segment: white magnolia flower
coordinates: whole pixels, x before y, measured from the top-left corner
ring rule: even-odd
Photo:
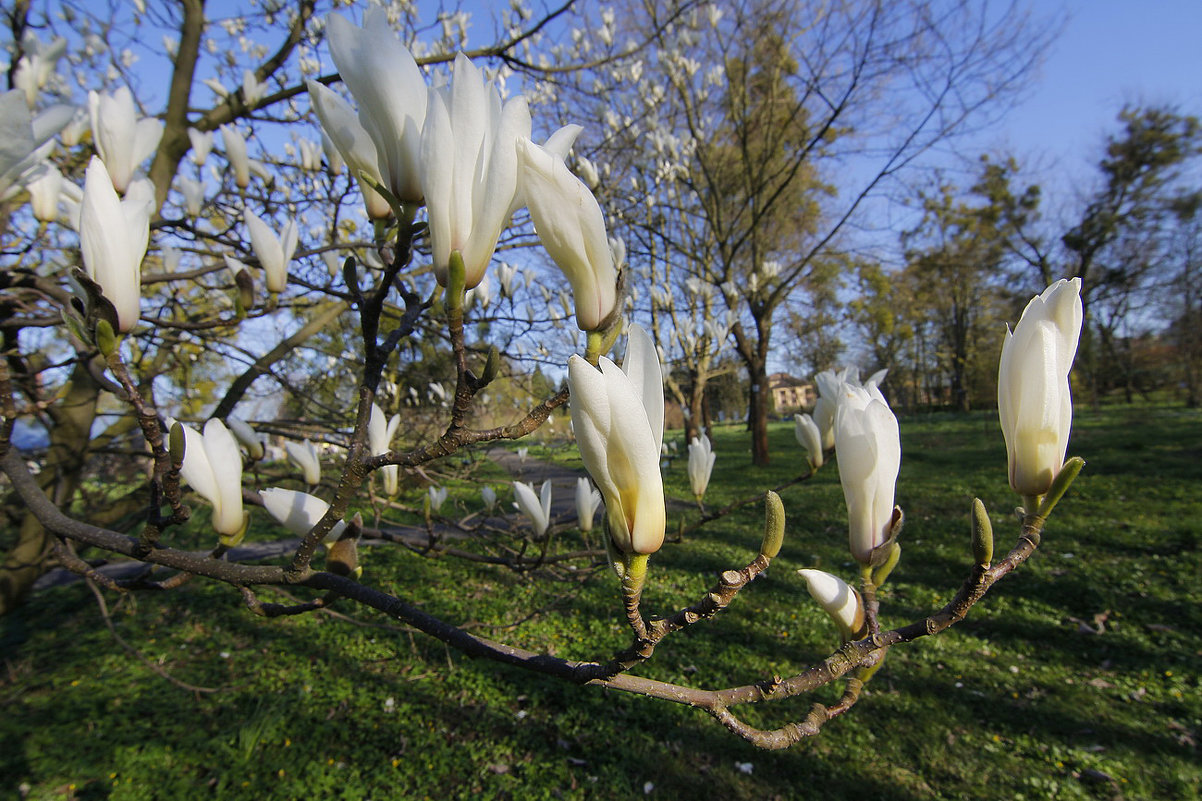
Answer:
[[[186,213],[191,217],[196,218],[201,214],[205,200],[205,188],[203,182],[181,175],[176,178],[177,187],[183,196]]]
[[[111,95],[89,91],[89,104],[94,144],[107,169],[115,189],[121,193],[125,192],[138,166],[155,152],[162,135],[163,124],[155,118],[138,118],[132,94],[127,87],[121,87]]]
[[[822,444],[822,435],[817,425],[809,414],[795,414],[795,436],[798,442],[807,451],[807,458],[812,470],[816,470],[823,465],[824,455]]]
[[[194,128],[189,127],[187,130],[192,152],[191,158],[194,164],[198,166],[203,166],[208,157],[213,145],[213,131],[207,131],[202,132]]]
[[[838,468],[849,516],[849,544],[853,557],[862,564],[869,564],[873,550],[888,539],[893,518],[895,481],[899,471],[901,454],[898,424],[896,418],[875,385],[865,388],[844,382],[835,418],[835,440]]]
[[[552,496],[552,483],[548,480],[543,482],[540,494],[536,495],[531,485],[523,482],[513,482],[516,505],[531,522],[536,537],[541,537],[546,533],[550,525]]]
[[[29,192],[31,209],[35,219],[44,222],[53,222],[57,220],[58,214],[59,199],[63,190],[64,179],[57,167],[48,164],[44,170],[39,171],[38,175],[26,183],[25,188]]]
[[[243,213],[253,249],[265,272],[265,283],[269,293],[278,293],[284,291],[287,284],[288,267],[296,250],[298,238],[298,229],[295,219],[288,219],[279,237],[261,218],[247,208]]]
[[[318,143],[308,139],[302,138],[297,141],[297,146],[300,158],[300,162],[302,169],[313,172],[317,172],[321,170],[322,166],[322,148]]]
[[[625,554],[651,554],[662,545],[666,520],[662,480],[659,470],[664,418],[664,402],[660,367],[654,346],[646,331],[637,325],[631,326],[626,358],[621,369],[602,356],[599,370],[578,356],[570,358],[568,380],[571,396],[571,419],[584,465],[601,491],[606,506],[608,531],[615,548]]]
[[[479,304],[481,308],[486,309],[489,307],[492,301],[492,283],[487,271],[480,282],[473,288],[467,291],[465,295],[465,305]]]
[[[22,39],[21,47],[23,54],[17,64],[12,76],[13,89],[24,91],[27,107],[31,110],[35,108],[39,91],[47,85],[56,68],[58,60],[65,54],[67,43],[65,38],[56,36],[47,44],[43,44],[33,31],[27,29]]]
[[[584,184],[569,171],[562,159],[527,140],[520,140],[518,148],[522,161],[522,177],[526,201],[538,235],[548,253],[564,273],[572,287],[578,327],[582,330],[596,330],[612,316],[617,299],[617,272],[599,204]]]
[[[823,571],[812,569],[802,569],[797,572],[805,579],[810,594],[823,608],[837,625],[844,641],[855,639],[863,633],[864,625],[864,615],[863,604],[859,593],[837,577]]]
[[[400,424],[400,416],[396,414],[386,421],[384,413],[377,404],[373,403],[368,428],[368,444],[372,456],[385,454],[391,450],[391,442]],[[398,491],[399,466],[394,464],[381,467],[379,471],[382,477],[385,493],[390,496],[396,495]]]
[[[265,443],[263,438],[247,423],[241,419],[231,415],[226,418],[227,425],[236,438],[247,450],[248,454],[252,460],[261,460],[265,454]]]
[[[575,502],[577,514],[578,526],[581,530],[587,532],[592,530],[596,510],[601,500],[601,493],[594,488],[588,478],[580,477],[577,481],[575,496]]]
[[[445,487],[430,486],[428,489],[428,494],[431,512],[436,514],[440,511],[448,496],[448,491]]]
[[[529,135],[531,124],[525,98],[516,97],[503,104],[495,87],[485,84],[482,72],[461,52],[455,60],[451,86],[429,91],[421,143],[421,185],[427,206],[433,263],[440,283],[446,285],[451,252],[459,251],[466,269],[466,288],[472,288],[482,279],[501,233],[508,222],[518,190],[518,170],[516,144],[519,137]]]
[[[251,167],[245,139],[236,127],[230,123],[219,127],[222,137],[226,158],[235,175],[235,185],[243,189],[249,187]]]
[[[481,490],[482,499],[485,505],[485,510],[491,512],[496,507],[497,501],[497,495],[495,490],[490,486],[485,485]]]
[[[305,439],[303,443],[285,442],[285,450],[290,461],[302,472],[305,483],[312,487],[320,483],[321,473],[320,459],[316,448],[309,439]]]
[[[381,174],[376,147],[349,104],[327,87],[315,81],[306,81],[312,105],[318,117],[325,135],[337,153],[349,166],[359,185],[364,198],[368,216],[373,219],[386,219],[393,213],[387,200],[372,187],[372,183],[387,186]]]
[[[840,394],[841,387],[846,378],[846,370],[838,374],[831,370],[826,370],[818,373],[815,377],[819,396],[813,411],[813,420],[821,434],[821,444],[824,451],[835,447],[834,420]]]
[[[185,452],[180,474],[189,485],[212,505],[212,524],[215,531],[226,537],[234,537],[242,531],[245,525],[242,502],[242,458],[235,438],[218,419],[214,418],[205,423],[203,436],[188,426],[179,423],[185,435]]]
[[[61,131],[61,141],[65,147],[74,147],[81,143],[84,135],[91,130],[90,112],[85,106],[70,108],[70,118]]]
[[[376,147],[379,174],[385,177],[384,184],[399,201],[411,203],[421,202],[423,195],[419,176],[421,132],[426,118],[427,90],[423,75],[409,51],[399,42],[388,24],[385,9],[374,7],[365,11],[363,28],[358,28],[337,14],[330,14],[327,24],[327,40],[332,58],[343,81],[359,105],[359,121]]]
[[[701,436],[692,438],[688,447],[688,473],[691,490],[697,499],[701,500],[706,492],[716,457],[709,439],[703,432]]]
[[[266,94],[267,85],[259,82],[256,76],[252,70],[246,69],[243,73],[242,89],[243,101],[248,108],[255,108]]]
[[[113,303],[117,313],[119,331],[128,332],[136,325],[140,316],[141,283],[141,264],[147,250],[149,234],[149,219],[153,198],[147,198],[140,184],[123,200],[119,199],[103,162],[94,156],[86,169],[84,193],[80,213],[80,236],[82,256],[87,274],[99,284],[106,298]]]
[[[1046,493],[1054,478],[1063,466],[1071,426],[1072,406],[1068,377],[1077,349],[1083,316],[1080,294],[1081,279],[1057,281],[1029,302],[1013,332],[1007,330],[1000,358],[998,400],[1000,422],[1007,445],[1009,481],[1015,492],[1025,496],[1037,496]]]
[[[293,533],[302,536],[308,533],[326,513],[330,505],[322,500],[307,493],[280,488],[269,488],[259,492],[265,508],[273,517]],[[346,525],[344,521],[337,521],[323,540],[328,543],[336,541],[345,529]]]

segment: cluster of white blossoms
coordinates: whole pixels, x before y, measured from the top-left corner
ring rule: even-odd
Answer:
[[[361,181],[369,216],[410,218],[424,205],[435,276],[447,287],[453,263],[462,265],[465,289],[477,288],[484,278],[500,237],[518,208],[528,207],[540,240],[570,282],[579,328],[590,332],[610,324],[617,298],[617,268],[598,202],[585,185],[563,163],[581,128],[572,124],[556,130],[541,146],[531,141],[532,123],[527,102],[521,95],[504,101],[500,92],[462,52],[456,57],[449,82],[430,86],[411,53],[391,34],[381,9],[369,9],[360,28],[334,13],[328,19],[329,48],[343,82],[358,105],[358,112],[331,90],[311,80],[308,84],[311,99],[325,132]]]
[[[1032,515],[1064,467],[1072,416],[1069,374],[1077,348],[1083,318],[1079,278],[1058,281],[1029,302],[1013,332],[1007,329],[1001,352],[998,381],[998,411],[1007,448],[1009,484],[1013,490],[1024,498]],[[901,553],[895,541],[901,524],[901,510],[894,507],[894,493],[901,455],[898,423],[877,385],[884,375],[877,373],[861,387],[851,372],[819,374],[821,397],[813,418],[797,415],[797,437],[806,449],[812,470],[822,466],[826,422],[831,419],[832,438],[849,516],[849,545],[852,556],[864,569],[866,578],[879,585]],[[817,570],[801,570],[811,594],[836,622],[845,640],[863,634],[864,613],[861,595],[836,576]]]
[[[533,142],[530,110],[523,96],[507,98],[462,52],[456,56],[448,78],[432,82],[392,32],[384,10],[372,7],[360,27],[333,13],[325,25],[331,56],[355,107],[328,86],[308,80],[308,92],[330,155],[347,164],[362,188],[368,218],[410,224],[423,207],[433,271],[439,283],[486,306],[492,294],[486,276],[500,237],[517,210],[527,207],[539,239],[572,288],[558,300],[573,305],[578,327],[590,334],[588,357],[574,356],[567,363],[572,423],[583,462],[598,489],[582,478],[575,493],[579,526],[589,531],[599,502],[604,501],[606,537],[619,572],[627,576],[663,545],[666,517],[661,462],[664,422],[663,366],[650,333],[633,324],[621,368],[600,353],[602,341],[620,326],[619,279],[625,248],[610,239],[594,193],[564,163],[581,127],[564,125],[540,145]],[[139,116],[128,88],[108,94],[90,92],[87,117],[97,155],[88,164],[76,214],[67,215],[78,230],[84,268],[112,307],[110,324],[115,332],[130,332],[140,319],[141,265],[147,250],[155,187],[138,171],[159,145],[163,123]],[[1006,331],[999,369],[998,407],[1007,449],[1010,486],[1035,510],[1064,466],[1072,412],[1068,377],[1083,321],[1079,279],[1058,282],[1030,301],[1013,333]],[[880,583],[898,558],[901,511],[893,503],[901,456],[898,422],[880,389],[884,370],[861,384],[854,371],[818,374],[819,399],[812,415],[797,415],[796,434],[814,471],[833,447],[849,517],[849,550],[869,583]],[[48,81],[65,42],[30,49],[15,73],[16,89],[0,95],[0,201],[27,190],[37,220],[57,218],[62,176],[47,165],[45,145],[78,117],[75,108],[54,106],[32,116],[37,91]],[[264,458],[263,440],[241,420],[207,422],[202,433],[172,422],[172,438],[183,451],[180,474],[213,508],[212,523],[225,545],[236,544],[248,526],[242,503],[242,444],[251,460]],[[288,219],[279,233],[247,207],[240,214],[272,295],[284,291],[299,237],[297,221]],[[802,570],[811,593],[835,619],[845,640],[864,633],[863,599],[843,581],[820,570]],[[306,533],[328,513],[328,503],[306,493],[276,488],[260,493],[266,509],[289,530]],[[517,481],[514,496],[540,537],[552,525],[550,483],[540,490]],[[704,432],[689,444],[688,477],[699,503],[706,492],[716,457]],[[228,124],[219,129],[237,187],[246,188],[255,169],[238,128]],[[366,434],[370,457],[387,455],[401,421],[373,404]],[[321,462],[317,447],[307,440],[286,449],[311,490],[321,483]],[[723,341],[736,320],[708,318],[711,288],[689,290],[707,311],[705,335]],[[723,292],[755,291],[779,279],[780,264],[765,261],[743,289],[724,285]],[[677,161],[693,144],[661,135],[651,138],[656,158]],[[213,145],[213,133],[189,130],[194,162],[200,166]],[[256,104],[266,89],[248,71],[241,90],[248,107]],[[192,181],[181,186],[190,214],[203,205],[203,185]],[[397,465],[380,465],[385,494],[398,490]],[[502,294],[511,296],[515,270],[506,264],[497,275]],[[669,65],[691,79],[701,66],[682,56]],[[321,163],[316,143],[304,141],[301,150],[309,169]],[[447,496],[445,488],[430,487],[430,509],[437,514]],[[652,302],[666,309],[672,300],[653,287]],[[336,540],[347,524],[337,520],[328,535]],[[590,185],[599,182],[595,169],[583,161]],[[236,274],[245,267],[231,258]]]

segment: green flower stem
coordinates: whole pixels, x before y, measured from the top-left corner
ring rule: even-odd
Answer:
[[[649,556],[645,554],[626,554],[622,556],[623,563],[622,592],[625,609],[628,621],[637,639],[641,641],[649,639],[647,629],[639,608],[642,592],[645,582],[649,560]]]
[[[462,309],[465,295],[466,269],[461,253],[457,250],[451,252],[448,265],[448,275],[446,291],[446,306],[448,314],[462,317]]]
[[[876,593],[877,585],[873,579],[873,568],[869,566],[861,566],[861,597],[864,607],[864,620],[867,636],[876,636],[881,632],[878,618],[879,606]],[[859,633],[851,632],[853,637]]]
[[[597,331],[588,331],[587,338],[585,358],[590,364],[597,366],[599,357],[603,354],[604,336],[603,332]]]

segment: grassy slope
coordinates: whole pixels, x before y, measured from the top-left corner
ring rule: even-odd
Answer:
[[[169,684],[123,651],[102,626],[88,591],[79,585],[44,593],[0,624],[0,797],[17,797],[24,783],[31,798],[294,798],[614,798],[651,796],[738,799],[1197,798],[1202,777],[1195,740],[1202,728],[1202,694],[1196,668],[1202,654],[1199,540],[1202,529],[1202,416],[1173,409],[1080,412],[1071,451],[1087,458],[1086,471],[1049,526],[1042,550],[952,633],[893,652],[858,707],[815,740],[783,753],[759,753],[699,713],[657,702],[552,682],[517,670],[472,662],[430,640],[391,629],[382,617],[343,607],[370,627],[319,616],[265,621],[248,614],[230,589],[195,581],[177,593],[110,599],[120,633],[183,681],[223,690],[195,695]],[[746,590],[722,619],[669,640],[642,674],[709,687],[729,686],[800,669],[832,647],[833,628],[809,600],[794,568],[817,565],[850,578],[841,491],[833,464],[812,481],[782,493],[791,520],[785,548],[770,574]],[[898,499],[907,512],[903,560],[883,594],[885,623],[901,624],[946,601],[968,569],[968,500],[978,494],[992,510],[1000,548],[1014,537],[1000,435],[989,415],[903,420],[903,464]],[[367,579],[489,636],[575,658],[596,658],[623,644],[612,575],[601,572],[585,583],[533,584],[514,574],[380,548],[367,553]],[[655,558],[647,609],[669,609],[695,599],[720,571],[752,557],[761,526],[758,508],[710,526]],[[722,429],[709,503],[724,503],[795,475],[801,462],[789,426],[773,429],[775,465],[762,473],[749,470],[745,433]],[[754,723],[776,726],[805,714],[807,699],[751,710]],[[668,491],[686,497],[683,458],[669,472]],[[1106,615],[1103,634],[1080,633],[1099,613]],[[514,628],[533,609],[541,614]]]

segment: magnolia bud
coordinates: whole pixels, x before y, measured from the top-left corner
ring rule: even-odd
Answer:
[[[184,460],[186,451],[186,439],[182,424],[176,422],[171,425],[169,432],[168,439],[169,454],[171,459],[173,469],[179,470]]]
[[[112,356],[116,352],[117,346],[117,340],[111,324],[106,319],[99,319],[96,324],[96,344],[101,354],[107,358]]]
[[[785,514],[780,496],[772,491],[768,491],[765,500],[765,521],[764,534],[760,550],[761,554],[769,559],[774,558],[778,555],[782,546],[785,527]]]
[[[980,499],[974,498],[972,503],[971,516],[972,546],[975,563],[982,567],[988,567],[993,559],[994,544],[992,526],[986,508]]]

